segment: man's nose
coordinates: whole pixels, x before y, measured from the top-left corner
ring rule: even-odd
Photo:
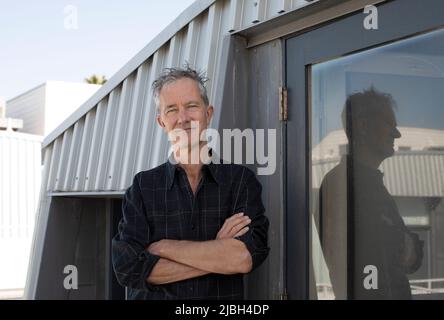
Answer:
[[[399,130],[395,127],[393,131],[393,135],[395,139],[397,139],[401,137],[401,134]]]
[[[188,114],[185,109],[186,108],[179,108],[178,117],[178,122],[181,124],[189,122],[189,118]]]

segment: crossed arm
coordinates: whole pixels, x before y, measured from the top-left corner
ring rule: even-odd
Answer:
[[[244,216],[243,213],[238,213],[227,219],[222,227],[219,231],[215,240],[205,241],[200,242],[196,241],[162,240],[151,244],[146,250],[161,257],[152,270],[147,280],[148,283],[157,285],[169,283],[197,277],[212,273],[226,274],[247,273],[252,269],[252,259],[250,254],[244,243],[234,238],[245,234],[248,230],[248,225],[251,221],[248,216]]]

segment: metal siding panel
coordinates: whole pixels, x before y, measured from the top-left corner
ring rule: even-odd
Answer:
[[[204,53],[202,57],[197,60],[200,62],[200,68],[205,69],[206,75],[209,79],[209,82],[207,84],[207,88],[209,96],[211,95],[211,89],[213,86],[213,78],[215,66],[216,61],[218,52],[218,43],[220,31],[220,22],[222,11],[223,2],[217,2],[209,8],[206,23],[205,30],[202,34],[204,38],[200,42],[202,49],[198,51]]]
[[[91,141],[93,136],[92,132],[95,125],[96,107],[94,109],[87,113],[85,120],[84,128],[80,148],[77,169],[75,173],[74,180],[74,184],[73,191],[77,191],[82,190],[85,183],[85,177],[87,164],[88,164],[91,151]]]
[[[311,2],[312,3],[314,3],[320,0],[292,0],[291,3],[291,9],[294,10],[299,8],[305,6]]]
[[[105,186],[107,178],[109,156],[114,137],[113,133],[115,126],[116,120],[117,110],[119,103],[120,97],[121,87],[119,86],[112,91],[109,97],[106,115],[106,118],[104,124],[104,129],[100,151],[98,161],[97,171],[96,172],[97,176],[94,178],[95,182],[93,190],[105,190]]]
[[[99,155],[101,148],[102,141],[103,137],[103,130],[106,118],[108,98],[106,98],[100,101],[97,107],[92,135],[91,146],[89,151],[90,155],[88,159],[88,162],[85,175],[84,190],[88,191],[93,189],[95,185],[95,179],[97,175],[97,171]]]
[[[440,180],[439,177],[435,177],[434,174],[434,172],[438,172],[440,171],[437,171],[436,159],[437,161],[437,157],[435,154],[431,160],[430,167],[431,165],[430,172],[430,176],[429,180],[431,184],[431,189],[434,190],[440,190],[439,185]],[[443,196],[444,194],[444,189],[443,191]]]
[[[265,20],[266,14],[266,0],[253,0],[253,8],[251,24],[252,23],[254,24]]]
[[[129,114],[133,111],[131,107],[132,106],[132,102],[134,86],[134,75],[132,75],[124,81],[117,112],[117,122],[113,133],[114,135],[113,142],[111,146],[111,153],[109,163],[107,170],[107,176],[105,188],[107,190],[116,190],[119,182],[120,174],[122,167],[122,159],[125,153],[125,140],[127,133],[128,120]]]
[[[382,170],[384,173],[383,181],[389,191],[391,187],[392,189],[393,183],[393,175],[389,175],[385,173],[389,172],[393,172],[393,162],[389,161],[384,161],[386,162],[383,162]]]
[[[208,76],[211,80],[210,81],[210,85],[208,93],[211,103],[215,104],[215,97],[217,88],[217,81],[221,81],[218,77],[218,71],[223,75],[221,68],[222,50],[223,52],[224,31],[226,28],[226,24],[224,24],[224,18],[226,18],[228,13],[228,7],[221,2],[214,5],[216,9],[214,13],[214,19],[212,31],[211,39],[208,40],[209,44],[209,47],[215,50],[209,54],[207,69]]]
[[[441,196],[444,196],[444,156],[441,155],[439,158],[437,166],[438,164],[440,171],[437,170],[438,173],[441,173],[437,176],[440,178],[440,182],[438,188],[439,194],[441,194]],[[436,176],[435,174],[434,176]]]
[[[35,235],[36,230],[35,226],[38,218],[38,213],[39,203],[42,199],[42,195],[47,193],[46,186],[47,188],[47,181],[49,180],[49,176],[51,164],[51,160],[53,156],[54,150],[54,145],[57,139],[50,145],[44,149],[41,148],[41,145],[35,150],[38,155],[44,152],[43,159],[43,166],[40,162],[38,166],[39,170],[35,170],[36,179],[35,180],[35,188],[40,191],[35,195],[36,202],[34,207],[33,212],[35,212],[32,223],[32,227],[30,231],[32,237],[34,233]]]
[[[268,8],[270,8],[266,11],[270,14],[270,16],[277,14],[282,14],[282,13],[290,11],[292,7],[292,1],[290,0],[277,0],[273,1],[268,1]]]
[[[55,190],[55,186],[58,168],[60,161],[59,162],[61,152],[61,148],[63,139],[63,136],[60,136],[51,144],[53,151],[50,158],[46,159],[50,163],[44,164],[48,166],[48,175],[46,187],[46,191],[51,191]]]
[[[72,190],[74,183],[74,177],[78,163],[79,155],[80,144],[82,139],[84,125],[85,119],[81,118],[78,122],[76,122],[73,129],[73,133],[72,140],[69,152],[68,161],[66,172],[65,176],[64,174],[63,189],[64,191],[68,191]]]
[[[165,65],[169,67],[173,67],[180,66],[180,60],[179,62],[181,47],[182,42],[181,44],[180,34],[176,35],[170,40],[169,45],[168,54],[167,56]]]
[[[411,193],[412,188],[411,183],[412,185],[412,181],[409,180],[408,170],[412,171],[411,164],[409,161],[411,159],[406,155],[404,155],[400,160],[399,164],[394,163],[397,173],[397,177],[401,177],[401,183],[397,182],[396,180],[395,187],[395,191],[399,185],[399,189],[406,195]]]
[[[394,169],[395,174],[394,181],[393,186],[393,190],[396,190],[398,184],[400,185],[400,189],[402,193],[407,194],[408,192],[407,187],[408,189],[407,176],[402,173],[405,171],[400,168],[407,167],[409,166],[406,164],[407,160],[408,160],[406,155],[401,155],[399,159],[399,164],[397,165],[394,160],[395,159],[389,159],[392,163],[392,165]],[[397,180],[395,177],[398,177]],[[398,181],[399,178],[400,184]]]
[[[220,15],[220,21],[217,27],[219,28],[219,32],[217,36],[217,48],[213,65],[207,67],[212,75],[210,84],[208,91],[209,98],[215,109],[212,120],[210,124],[210,128],[218,128],[223,97],[223,89],[226,83],[231,80],[227,77],[228,68],[232,62],[230,59],[230,54],[232,50],[232,37],[223,31],[228,29],[228,25],[230,14],[230,10],[229,1],[224,2],[220,2],[224,5],[221,7],[219,6],[215,15]]]
[[[201,18],[199,17],[200,18],[194,20],[188,25],[188,29],[186,39],[184,54],[184,61],[189,63],[189,64],[194,66],[196,62],[197,46],[199,37],[200,27],[200,22]]]
[[[227,30],[231,33],[240,29],[241,25],[242,14],[244,2],[243,0],[231,0],[230,2],[229,0],[230,6],[230,10],[229,8],[230,13],[229,20],[229,26]]]
[[[436,171],[437,167],[436,162],[437,158],[435,154],[431,160],[430,167],[431,165],[430,172],[429,183],[431,183],[431,189],[434,190],[439,190],[439,179],[436,179],[433,175],[434,172],[438,172]]]
[[[433,171],[438,173],[441,172],[441,173],[436,180],[435,190],[438,190],[444,197],[444,156],[440,156],[436,155],[434,159],[433,167]],[[433,177],[436,177],[435,173]]]
[[[154,125],[156,113],[154,102],[152,100],[152,94],[151,89],[144,104],[143,116],[142,117],[147,124],[141,126],[140,142],[139,149],[137,153],[136,172],[148,169],[150,165],[149,159],[151,158],[150,152],[152,141],[150,140],[152,136],[152,132]],[[158,51],[154,55],[149,73],[149,78],[148,82],[151,84],[160,72],[162,68],[162,61],[164,58],[163,53]]]
[[[255,12],[254,5],[255,0],[243,0],[243,4],[241,18],[241,25],[240,29],[244,29],[248,26],[251,26],[252,22],[254,19],[254,10]]]
[[[433,192],[433,190],[431,182],[433,179],[433,177],[430,170],[431,170],[431,165],[433,156],[432,154],[428,160],[428,162],[424,155],[422,158],[422,164],[424,165],[423,170],[424,170],[423,183],[424,187],[424,191],[429,194]]]
[[[442,197],[444,194],[444,154],[430,151],[414,151],[411,153],[398,153],[384,161],[381,168],[384,173],[384,184],[389,192],[392,196],[409,197]],[[323,176],[339,163],[339,158],[327,161],[318,161],[313,163],[313,188],[319,188]]]
[[[421,173],[420,171],[418,172],[420,176],[420,189],[427,193],[430,193],[431,189],[430,190],[429,177],[429,169],[425,162],[424,156],[421,156],[418,164],[419,168],[422,168]]]
[[[193,32],[193,36],[188,33],[187,38],[187,47],[191,47],[192,51],[185,54],[189,54],[188,59],[185,55],[185,61],[192,61],[192,65],[198,70],[206,71],[207,66],[207,57],[210,50],[208,41],[210,36],[211,29],[210,24],[212,23],[211,18],[214,14],[214,4],[206,12],[201,15],[194,25],[192,31],[189,30],[189,32]],[[213,13],[211,16],[210,18],[210,13]]]
[[[130,185],[135,165],[136,157],[140,139],[139,135],[141,127],[146,119],[142,119],[143,106],[150,89],[148,83],[149,67],[149,63],[143,63],[138,69],[135,82],[134,97],[131,105],[130,116],[127,132],[126,140],[124,143],[125,149],[122,168],[120,175],[120,181],[117,189],[120,190],[126,189]]]
[[[156,115],[157,117],[156,107],[151,94],[150,99],[150,114],[147,120],[145,127],[148,129],[149,145],[147,146],[149,150],[146,164],[149,166],[145,169],[150,169],[155,167],[159,165],[161,160],[160,160],[158,155],[159,151],[155,149],[155,146],[159,145],[162,138],[162,133],[163,129],[156,124]],[[166,48],[162,48],[162,49],[159,53],[159,57],[163,58],[159,62],[159,67],[163,68],[168,66],[165,65],[166,58]],[[157,76],[157,74],[152,73],[152,82]]]
[[[71,127],[64,133],[62,143],[61,153],[58,166],[55,182],[54,189],[56,191],[61,191],[63,188],[63,184],[64,178],[66,174],[66,170],[69,154],[72,138],[73,128]]]
[[[419,193],[420,181],[416,180],[415,179],[415,173],[417,173],[418,172],[417,163],[412,157],[407,157],[409,166],[406,168],[403,168],[407,170],[406,175],[407,173],[407,177],[409,180],[407,184],[413,188],[406,193],[409,195],[417,194]]]

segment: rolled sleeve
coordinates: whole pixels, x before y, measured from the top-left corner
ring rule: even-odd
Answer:
[[[123,286],[141,290],[155,291],[157,286],[149,284],[146,280],[160,257],[149,253],[145,249],[150,242],[150,232],[143,203],[138,175],[136,175],[131,186],[127,190],[124,197],[122,206],[123,216],[118,227],[118,232],[114,237],[112,241],[112,261],[117,280]]]
[[[262,187],[260,183],[257,179],[254,173],[248,170],[248,176],[245,183],[241,189],[236,208],[235,213],[244,212],[251,220],[248,231],[243,235],[236,238],[245,244],[252,257],[252,271],[256,269],[267,257],[269,252],[268,241],[268,233],[269,223],[268,219],[265,215],[265,209],[263,205],[261,197]]]

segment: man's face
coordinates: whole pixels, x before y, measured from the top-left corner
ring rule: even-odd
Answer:
[[[376,133],[377,137],[379,137],[380,141],[378,149],[383,156],[389,157],[394,154],[394,143],[395,139],[401,138],[401,134],[397,127],[396,119],[393,112],[391,109],[387,109],[387,115],[381,122],[377,124]]]
[[[382,159],[388,158],[394,154],[394,140],[400,138],[401,134],[397,128],[397,124],[393,110],[389,107],[382,109],[378,116],[368,121],[363,143],[371,149],[373,153],[378,155]]]
[[[188,78],[182,78],[171,83],[164,85],[160,92],[159,97],[160,109],[157,118],[158,124],[164,129],[167,134],[173,134],[180,130],[185,130],[188,137],[187,145],[195,145],[200,142],[195,139],[200,137],[203,130],[207,128],[210,122],[213,112],[213,106],[206,106],[201,96],[197,82]],[[198,127],[192,126],[192,123],[199,126]]]

